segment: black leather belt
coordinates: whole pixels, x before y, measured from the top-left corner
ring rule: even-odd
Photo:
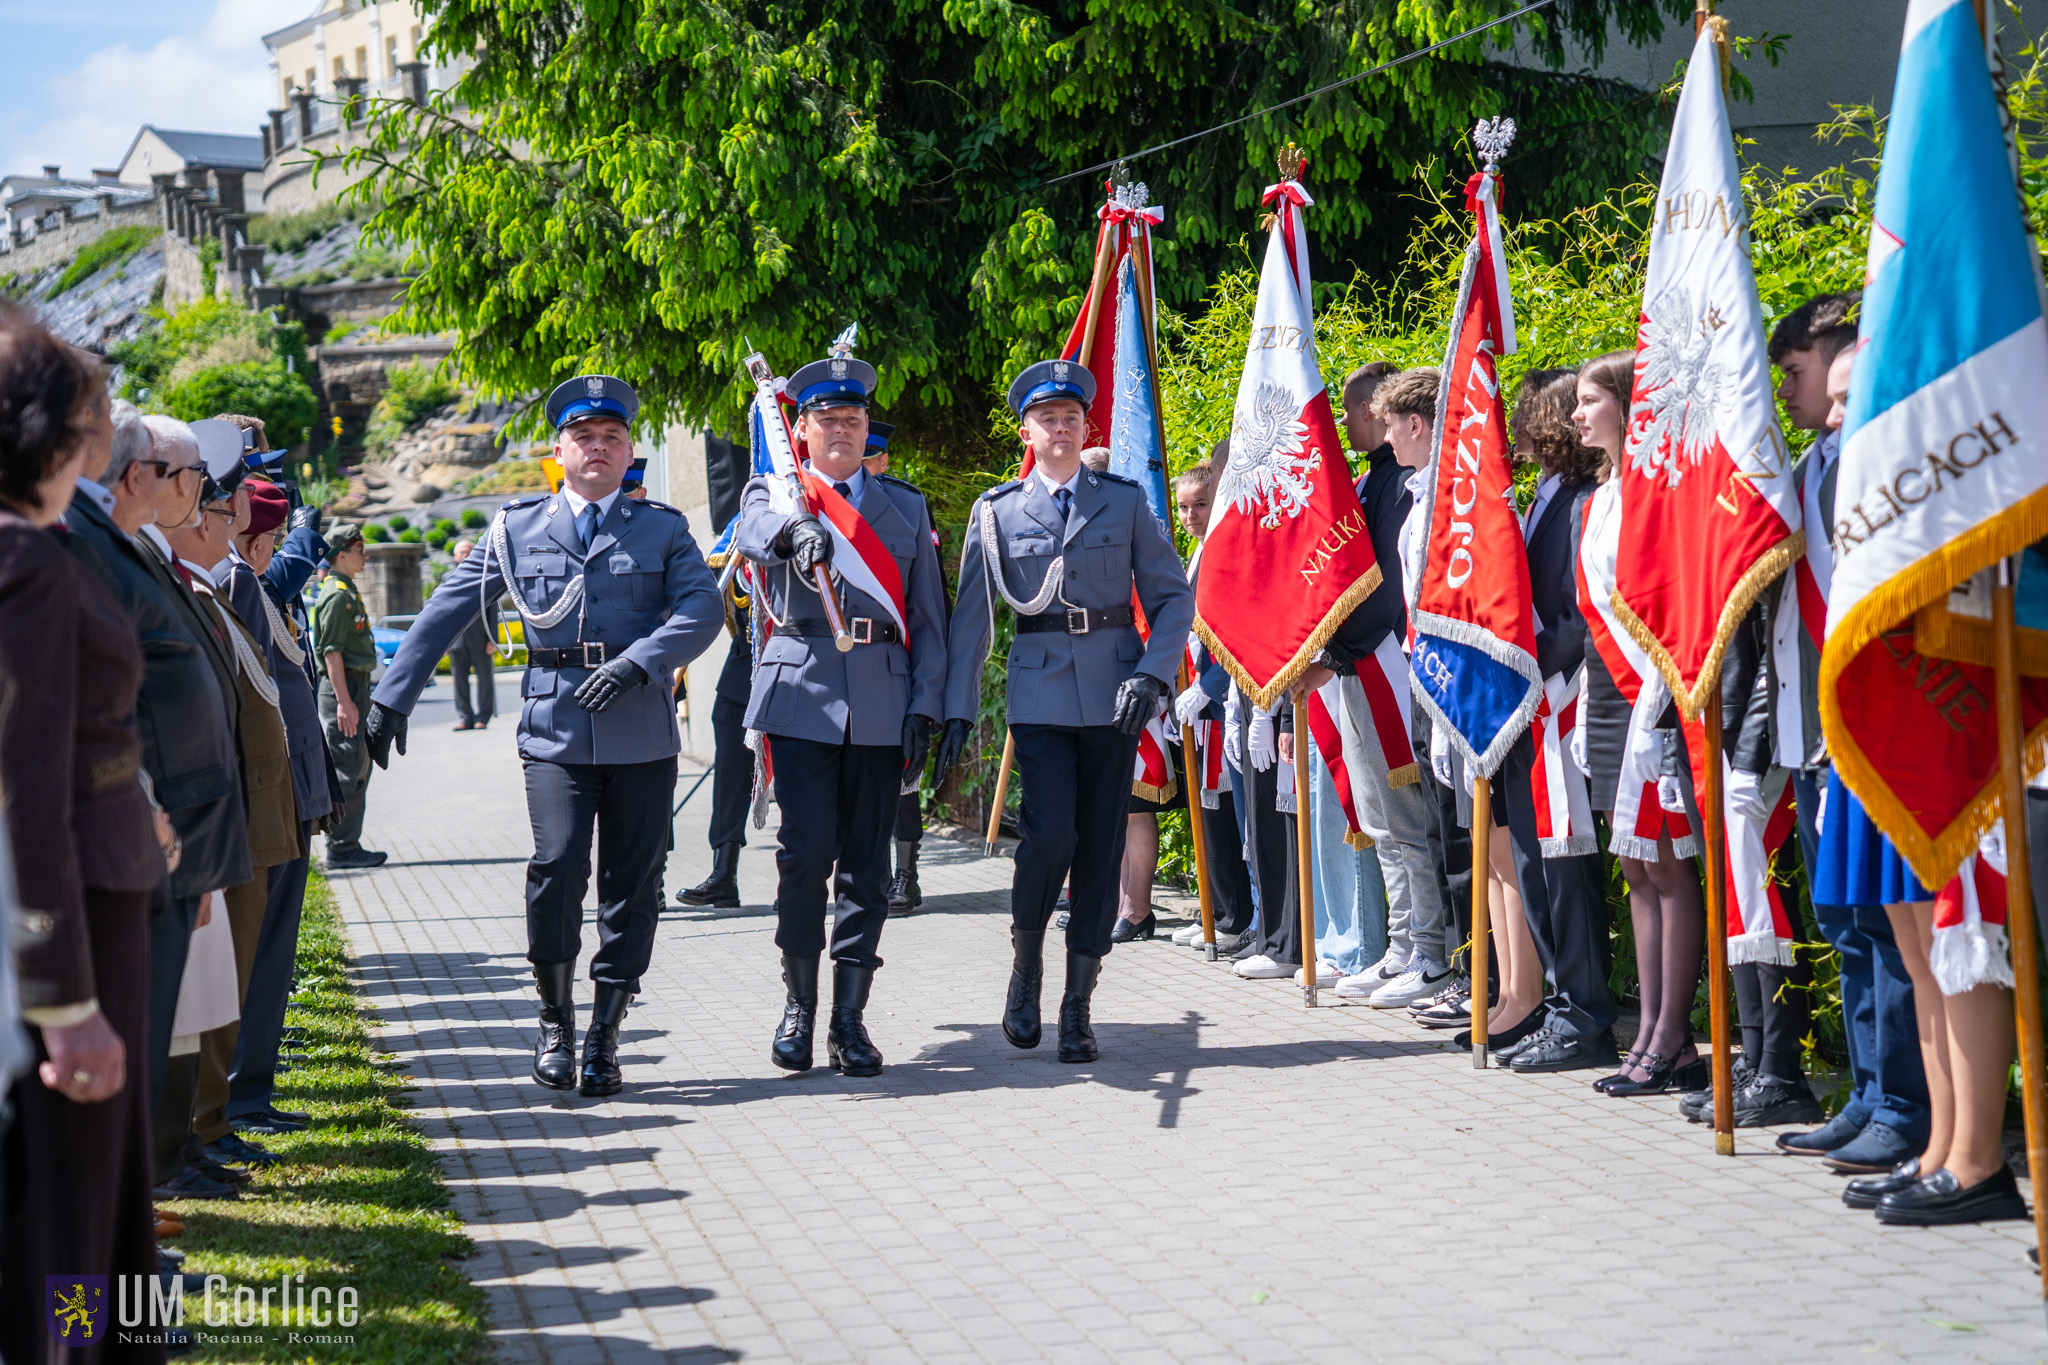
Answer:
[[[847,629],[856,644],[883,643],[896,643],[902,638],[894,621],[855,617],[846,620]],[[804,638],[834,638],[834,633],[826,620],[819,618],[793,618],[779,623],[774,629],[774,634]]]
[[[529,667],[566,668],[570,667],[597,668],[608,660],[607,647],[603,642],[585,642],[565,647],[530,647],[529,652]]]
[[[1021,633],[1043,633],[1054,632],[1072,635],[1083,635],[1099,629],[1134,625],[1133,611],[1127,605],[1107,608],[1070,608],[1062,612],[1049,612],[1045,614],[1018,616],[1016,629]]]

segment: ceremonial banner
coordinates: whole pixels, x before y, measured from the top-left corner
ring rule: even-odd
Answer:
[[[1195,630],[1254,706],[1272,710],[1346,617],[1382,580],[1315,354],[1303,209],[1313,203],[1296,178],[1298,163],[1264,197],[1275,210],[1231,432],[1229,459],[1219,475],[1205,549],[1209,560],[1198,580]]]
[[[1990,666],[1923,656],[1915,647],[1914,616],[1975,574],[2048,534],[2048,324],[2044,324],[2038,256],[2022,214],[1983,35],[1966,0],[1916,0],[1910,5],[1875,204],[1861,321],[1834,506],[1834,562],[1818,688],[1822,724],[1836,768],[1926,887],[1943,886],[1999,816],[2000,767]],[[2048,682],[2023,678],[2021,706],[2027,769],[2041,769]]]
[[[1475,234],[1467,248],[1440,387],[1430,463],[1424,472],[1424,531],[1413,543],[1408,574],[1412,644],[1410,663],[1412,691],[1476,776],[1490,778],[1534,717],[1544,684],[1534,656],[1535,628],[1525,542],[1513,500],[1510,446],[1496,365],[1499,356],[1513,350],[1513,321],[1497,211],[1498,176],[1482,170],[1467,185],[1467,204],[1475,216]],[[1476,141],[1490,137],[1489,124],[1481,124]]]
[[[1724,645],[1758,594],[1803,550],[1800,508],[1780,430],[1749,246],[1740,180],[1720,76],[1725,21],[1709,19],[1693,48],[1655,206],[1624,459],[1616,472],[1623,504],[1613,613],[1646,651],[1687,717],[1697,719],[1718,678]]]
[[[1088,410],[1084,445],[1110,445],[1120,388],[1118,344],[1114,328],[1101,326],[1119,295],[1122,263],[1135,257],[1137,270],[1142,273],[1142,298],[1148,341],[1152,336],[1152,267],[1149,229],[1164,222],[1164,209],[1146,203],[1149,188],[1142,183],[1120,185],[1104,183],[1108,200],[1098,212],[1098,237],[1090,286],[1061,353],[1062,358],[1083,363],[1097,380],[1096,396]],[[1027,450],[1019,475],[1029,475],[1034,462]]]

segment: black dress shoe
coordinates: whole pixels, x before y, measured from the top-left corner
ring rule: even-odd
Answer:
[[[544,1087],[564,1091],[576,1089],[576,1031],[572,989],[576,963],[573,959],[565,962],[534,965],[534,972],[542,1004],[539,1036],[536,1041],[532,1071],[533,1078]]]
[[[1589,1040],[1573,1038],[1551,1031],[1539,1041],[1533,1039],[1517,1049],[1507,1065],[1515,1074],[1537,1074],[1616,1066],[1619,1060],[1611,1044],[1604,1038]]]
[[[1845,1109],[1819,1128],[1800,1132],[1778,1134],[1775,1140],[1776,1147],[1787,1154],[1799,1156],[1820,1156],[1852,1141],[1863,1129],[1866,1118],[1853,1115],[1850,1110]]]
[[[794,1072],[805,1072],[813,1066],[813,1041],[818,1000],[819,961],[816,955],[784,956],[782,960],[786,991],[785,1013],[771,1047],[771,1061],[779,1068]]]
[[[713,866],[707,879],[697,886],[678,891],[675,899],[682,905],[704,908],[738,908],[741,903],[737,883],[737,859],[741,846],[738,842],[715,846]]]
[[[2016,1178],[2010,1167],[2003,1166],[1994,1174],[1968,1189],[1962,1188],[1956,1176],[1945,1168],[1919,1179],[1906,1189],[1882,1196],[1874,1209],[1877,1220],[1888,1225],[1935,1226],[2027,1219],[2030,1213],[2018,1190]]]
[[[1676,1058],[1667,1058],[1657,1053],[1640,1054],[1639,1063],[1648,1073],[1642,1080],[1634,1080],[1617,1077],[1614,1083],[1603,1092],[1613,1097],[1624,1098],[1652,1096],[1662,1094],[1671,1089],[1675,1078],[1683,1068]],[[1694,1062],[1684,1063],[1684,1067],[1696,1066],[1696,1058]]]
[[[331,869],[364,869],[382,866],[387,860],[388,854],[356,847],[351,849],[329,850],[326,859],[326,866]]]
[[[1144,920],[1133,922],[1119,915],[1111,931],[1110,940],[1112,944],[1120,944],[1140,940],[1150,940],[1154,937],[1157,926],[1156,912],[1149,910]]]
[[[1646,1054],[1631,1050],[1623,1054],[1621,1062],[1621,1070],[1612,1075],[1599,1078],[1590,1083],[1590,1087],[1597,1092],[1606,1093],[1614,1086],[1627,1080],[1623,1073],[1630,1067],[1640,1063]]]
[[[871,1077],[879,1074],[883,1068],[883,1057],[865,1030],[863,1017],[875,969],[848,961],[834,961],[834,998],[828,1026],[828,1060],[832,1067],[851,1077]]]
[[[631,997],[626,991],[615,985],[599,984],[595,990],[590,1026],[585,1037],[580,1094],[587,1097],[604,1097],[618,1093],[622,1088],[622,1077],[617,1061],[618,1033]]]
[[[1543,1012],[1539,1009],[1505,1031],[1495,1032],[1489,1031],[1488,1046],[1497,1061],[1512,1054],[1511,1050],[1524,1043],[1540,1030]],[[1472,1043],[1472,1032],[1469,1027],[1454,1035],[1453,1046],[1470,1049]]]
[[[1874,1209],[1884,1196],[1903,1191],[1918,1182],[1920,1160],[1916,1157],[1901,1162],[1887,1174],[1852,1178],[1845,1183],[1841,1198],[1847,1207],[1859,1209]]]
[[[1091,1021],[1092,993],[1099,975],[1102,960],[1068,950],[1065,986],[1059,1019],[1058,1060],[1063,1063],[1084,1063],[1097,1061],[1099,1053]]]
[[[1040,1006],[1043,972],[1044,931],[1025,931],[1013,928],[1013,968],[1009,983],[1002,1028],[1006,1039],[1014,1046],[1021,1049],[1036,1048],[1042,1036]]]
[[[1759,1072],[1752,1084],[1737,1096],[1734,1108],[1734,1124],[1737,1128],[1816,1123],[1823,1117],[1823,1110],[1804,1078],[1786,1079]]]

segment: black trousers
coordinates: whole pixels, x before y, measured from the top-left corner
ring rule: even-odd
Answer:
[[[916,843],[921,842],[923,830],[923,815],[920,791],[913,791],[900,795],[896,809],[894,833],[895,840]]]
[[[1109,726],[1074,727],[1015,723],[1017,773],[1023,788],[1020,833],[1012,891],[1013,926],[1030,933],[1045,930],[1062,889],[1071,880],[1067,948],[1095,959],[1107,956],[1117,907],[1137,739]]]
[[[448,654],[455,705],[459,719],[465,722],[489,722],[496,714],[494,673],[492,656],[488,650],[476,652],[459,649]],[[472,680],[475,688],[475,701],[472,703]]]
[[[152,916],[149,925],[148,988],[148,1113],[154,1114],[164,1088],[175,1019],[177,1001],[199,903],[198,897],[173,899],[168,906]]]
[[[1281,963],[1301,964],[1300,914],[1296,817],[1277,810],[1280,769],[1278,763],[1261,773],[1247,764],[1247,823],[1252,875],[1259,887],[1256,952]]]
[[[598,842],[598,947],[591,957],[590,980],[636,993],[650,957],[659,910],[660,883],[670,831],[677,762],[673,756],[636,764],[562,764],[523,758],[529,813],[536,848],[527,873],[528,960],[538,965],[575,960],[580,955],[584,897],[590,881],[593,822]]]
[[[746,702],[715,696],[711,712],[714,741],[714,769],[711,785],[712,808],[707,840],[712,847],[745,843],[745,827],[751,802],[756,758],[746,745],[744,719]]]
[[[1801,1042],[1808,1030],[1808,996],[1797,968],[1770,963],[1742,963],[1729,965],[1735,991],[1743,1052],[1758,1064],[1761,1071],[1781,1080],[1794,1081],[1803,1075]]]
[[[1473,860],[1469,828],[1458,821],[1458,792],[1438,781],[1429,759],[1431,721],[1419,705],[1414,708],[1411,740],[1419,760],[1419,783],[1425,799],[1427,839],[1443,903],[1450,907],[1456,928],[1449,950],[1462,957],[1460,946],[1471,938]],[[1489,962],[1497,964],[1497,954]]]
[[[224,1111],[230,1119],[270,1108],[273,1097],[276,1065],[292,982],[301,915],[308,876],[309,859],[303,855],[294,861],[270,867],[265,910],[244,1001],[229,1080],[229,1099]],[[312,831],[311,822],[302,822],[301,846],[306,847]]]
[[[1220,789],[1217,809],[1201,809],[1205,842],[1205,869],[1208,880],[1217,935],[1243,935],[1253,927],[1255,912],[1249,869],[1244,857],[1242,837],[1230,788]]]
[[[887,892],[890,870],[888,843],[904,764],[900,746],[835,745],[772,734],[769,739],[777,801],[780,807],[776,946],[786,956],[813,957],[826,950],[824,923],[828,899],[833,902],[834,924],[830,953],[832,959],[879,969],[878,941],[887,916]]]
[[[1619,1011],[1608,988],[1608,930],[1603,857],[1597,854],[1551,859],[1543,858],[1531,785],[1531,772],[1535,756],[1534,737],[1525,730],[1494,776],[1494,818],[1505,815],[1517,880],[1534,946],[1553,988],[1545,1003],[1548,1026],[1567,1037],[1591,1042],[1612,1027]]]

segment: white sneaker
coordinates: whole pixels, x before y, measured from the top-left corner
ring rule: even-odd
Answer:
[[[1411,967],[1393,980],[1381,986],[1368,997],[1368,1003],[1375,1008],[1398,1008],[1432,997],[1449,982],[1450,968],[1418,957]]]
[[[1172,942],[1179,947],[1198,946],[1203,942],[1202,922],[1198,919],[1176,931],[1172,936]]]
[[[1375,971],[1368,968],[1367,972],[1343,977],[1333,988],[1333,993],[1340,998],[1353,999],[1370,999],[1374,993],[1391,983],[1378,979]]]
[[[1327,962],[1318,962],[1318,988],[1332,988],[1345,974],[1338,968]],[[1294,976],[1296,984],[1306,986],[1306,969],[1297,969]]]
[[[1284,979],[1295,971],[1266,954],[1259,954],[1237,963],[1235,970],[1240,977],[1251,979]]]

